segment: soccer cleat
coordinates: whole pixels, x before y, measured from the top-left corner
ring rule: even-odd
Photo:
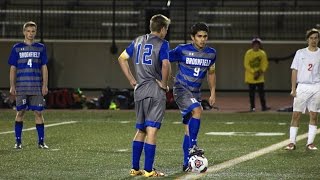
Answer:
[[[287,145],[284,149],[285,150],[290,150],[288,151],[295,150],[296,149],[296,145],[293,143],[291,143]]]
[[[144,172],[143,176],[146,177],[162,177],[166,175],[162,172],[158,171],[157,172],[154,168],[154,170],[150,172],[148,172],[144,170]]]
[[[183,170],[185,172],[191,172],[191,168],[189,164],[187,165],[183,165],[182,171]]]
[[[16,149],[22,149],[22,144],[20,143],[16,143],[14,147]]]
[[[204,154],[204,150],[199,148],[197,145],[195,145],[191,148],[189,148],[189,155],[190,157],[194,155],[202,156]]]
[[[312,142],[310,145],[309,143],[306,147],[307,150],[317,150],[318,149]]]
[[[143,175],[143,171],[142,170],[138,170],[132,169],[130,171],[130,175],[133,176],[138,176]]]
[[[250,112],[255,112],[257,110],[254,108],[250,108]]]
[[[39,143],[38,146],[39,149],[49,149],[49,147],[44,143]]]

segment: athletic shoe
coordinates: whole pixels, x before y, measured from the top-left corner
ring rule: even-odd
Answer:
[[[189,155],[190,157],[194,155],[202,156],[204,154],[204,150],[199,148],[197,145],[195,145],[191,148],[189,148]]]
[[[191,167],[188,165],[183,165],[182,171],[183,170],[185,172],[191,172]]]
[[[287,145],[284,149],[285,150],[290,150],[288,151],[292,150],[295,150],[296,149],[296,145],[293,143],[291,143]]]
[[[49,147],[44,143],[39,143],[38,146],[39,149],[49,149]]]
[[[312,142],[310,145],[309,143],[306,147],[307,150],[317,150],[318,149]]]
[[[16,149],[22,149],[22,144],[20,143],[16,143],[14,147]]]
[[[250,108],[250,112],[255,112],[257,110],[254,108]]]
[[[272,109],[269,107],[264,107],[263,106],[262,111],[267,111]]]
[[[133,176],[138,176],[143,175],[143,171],[142,170],[138,170],[132,169],[130,171],[130,175]]]
[[[154,168],[154,170],[150,172],[148,172],[144,170],[144,175],[143,173],[144,177],[162,177],[166,175],[162,172],[158,171],[157,172]]]

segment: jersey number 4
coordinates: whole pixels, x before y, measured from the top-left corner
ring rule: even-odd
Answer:
[[[141,62],[143,64],[148,65],[152,65],[152,59],[149,59],[152,54],[153,46],[152,44],[145,44],[143,48],[142,49],[143,57],[142,55],[142,60],[140,60],[140,54],[141,48],[141,44],[139,44],[138,47],[136,57],[136,62],[134,63],[139,64]]]
[[[32,66],[32,59],[28,59],[27,64],[31,69]]]

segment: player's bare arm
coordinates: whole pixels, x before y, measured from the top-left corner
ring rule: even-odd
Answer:
[[[137,83],[137,82],[134,77],[130,69],[128,61],[129,57],[129,56],[126,51],[125,49],[121,54],[118,59],[118,61],[122,70],[129,82],[132,87],[135,88],[135,87]]]
[[[216,99],[216,95],[215,91],[216,87],[216,79],[215,68],[215,64],[213,64],[210,68],[207,73],[207,78],[208,84],[210,91],[210,95],[209,102],[210,106],[213,106],[215,103]]]
[[[42,77],[43,81],[42,88],[42,95],[44,96],[48,94],[48,72],[47,65],[43,65],[42,68]]]
[[[290,92],[291,96],[295,97],[296,95],[296,91],[297,79],[297,75],[298,71],[294,69],[292,70],[291,81],[291,94]]]
[[[170,77],[171,71],[171,65],[168,59],[166,59],[162,61],[162,75],[161,86],[160,86],[161,88],[166,90],[167,91],[169,90],[168,85],[169,75]]]
[[[10,94],[12,95],[16,95],[16,71],[17,71],[15,66],[11,66],[10,69]]]

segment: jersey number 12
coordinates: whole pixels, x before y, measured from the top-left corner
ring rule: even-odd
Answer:
[[[142,62],[142,64],[148,65],[152,65],[152,59],[148,59],[151,55],[152,54],[153,46],[152,44],[145,44],[142,51],[143,51]],[[136,62],[134,63],[139,64],[140,62],[140,57],[139,59],[140,55],[141,45],[140,43],[138,46],[136,57]]]

